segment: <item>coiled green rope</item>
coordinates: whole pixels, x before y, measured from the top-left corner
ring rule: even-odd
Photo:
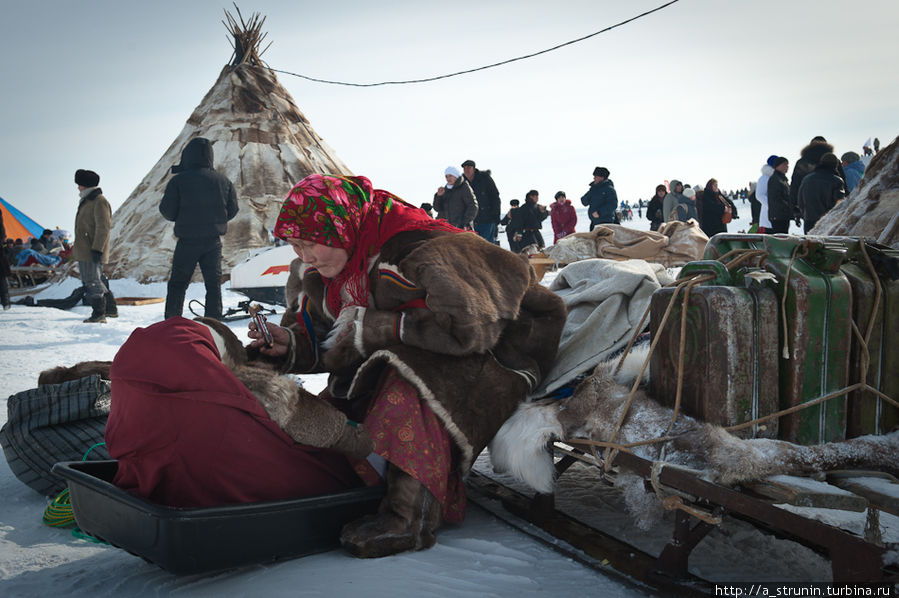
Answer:
[[[76,524],[70,498],[70,492],[67,487],[63,492],[53,499],[45,510],[42,518],[43,524],[53,527],[64,528],[73,527],[72,534],[76,538],[88,540],[97,543],[107,543],[90,535],[79,529]],[[105,442],[99,442],[90,447],[83,456],[81,461],[86,461],[90,453],[97,447],[105,445]]]

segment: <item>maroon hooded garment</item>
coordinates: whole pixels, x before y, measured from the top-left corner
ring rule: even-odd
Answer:
[[[137,328],[116,354],[111,370],[111,408],[106,430],[106,441],[110,456],[119,461],[114,485],[157,503],[178,507],[199,507],[304,497],[332,492],[363,485],[344,456],[338,453],[295,443],[271,420],[257,400],[221,361],[209,329],[199,323],[176,316],[144,328]]]

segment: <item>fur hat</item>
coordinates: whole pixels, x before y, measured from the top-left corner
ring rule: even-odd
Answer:
[[[476,165],[475,161],[469,159],[465,161],[461,164],[463,168],[467,166],[476,167]]]
[[[458,179],[462,176],[462,172],[460,171],[458,167],[452,166],[448,166],[445,170],[445,175],[451,175]]]
[[[789,163],[788,159],[782,156],[780,156],[775,159],[771,165],[773,168],[777,168],[780,165],[784,163]]]
[[[770,155],[766,161],[766,164],[770,166],[774,167],[774,161],[778,159],[779,156],[775,155]]]
[[[606,168],[597,166],[593,172],[593,176],[598,176],[606,178],[610,175],[610,171]]]
[[[89,170],[80,169],[75,172],[74,181],[77,185],[85,187],[95,187],[99,185],[100,178],[98,174]]]
[[[840,163],[840,162],[836,155],[832,153],[825,153],[821,158],[819,164],[824,167],[831,168],[835,170]]]
[[[850,151],[845,153],[841,156],[841,161],[848,163],[851,163],[860,160],[860,156],[854,152]]]

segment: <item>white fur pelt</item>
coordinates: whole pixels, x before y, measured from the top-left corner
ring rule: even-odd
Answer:
[[[551,493],[554,487],[555,471],[552,456],[547,447],[548,443],[568,437],[558,417],[558,412],[566,408],[568,400],[545,400],[523,403],[503,425],[489,444],[489,453],[493,467],[496,472],[509,474],[540,493]],[[644,344],[633,348],[619,371],[613,378],[621,384],[633,383],[648,355],[650,345]],[[642,382],[648,382],[649,370],[647,366]]]
[[[570,398],[559,400],[541,400],[522,405],[497,434],[490,446],[490,455],[495,471],[508,473],[539,492],[547,493],[553,490],[555,472],[548,442],[580,437],[624,444],[665,436],[675,437],[669,442],[633,448],[635,453],[644,458],[698,470],[709,480],[726,485],[763,479],[776,474],[805,474],[833,469],[861,467],[896,473],[899,463],[894,457],[899,449],[899,431],[883,436],[865,436],[845,441],[806,446],[770,439],[739,439],[718,426],[701,422],[682,414],[669,430],[673,410],[659,405],[642,390],[638,390],[621,427],[613,438],[616,423],[625,406],[631,387],[623,385],[613,377],[614,363],[604,363],[596,367],[593,373],[578,386]],[[622,486],[631,512],[642,526],[650,526],[655,517],[645,499],[655,497],[644,493],[642,479],[638,475],[619,475],[617,485]],[[643,358],[635,355],[633,360],[642,365]]]

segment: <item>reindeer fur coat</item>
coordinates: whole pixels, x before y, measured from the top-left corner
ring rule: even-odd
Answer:
[[[391,367],[410,384],[446,427],[459,450],[461,470],[465,471],[502,424],[537,385],[553,363],[566,314],[562,300],[540,284],[527,260],[473,235],[428,231],[414,231],[396,234],[369,263],[371,297],[368,307],[345,307],[338,317],[328,312],[325,302],[325,286],[317,270],[294,259],[286,289],[287,309],[281,323],[292,332],[292,349],[282,370],[297,373],[330,371],[329,394],[361,407],[351,413],[361,418],[384,368]]]

